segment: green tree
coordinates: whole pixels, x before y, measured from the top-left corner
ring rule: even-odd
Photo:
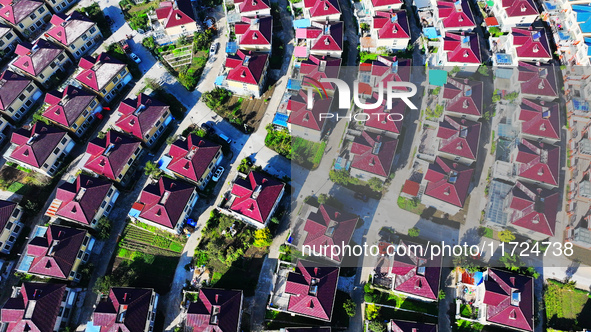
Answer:
[[[499,258],[499,262],[500,262],[504,265],[506,269],[516,272],[519,271],[522,264],[519,260],[517,256],[513,255],[506,254]]]
[[[260,229],[259,229],[255,231],[254,236],[254,241],[253,245],[256,247],[261,248],[269,246],[272,242],[272,236],[269,229],[267,227]]]
[[[380,192],[382,191],[384,187],[383,185],[383,181],[376,177],[373,177],[368,180],[368,184],[373,191]]]
[[[506,229],[507,230],[500,231],[498,234],[499,240],[503,242],[509,242],[514,241],[516,237],[515,236],[510,230]]]
[[[317,199],[319,204],[323,204],[327,203],[328,199],[329,198],[327,194],[320,194]]]
[[[360,26],[361,30],[364,31],[368,31],[369,29],[369,24],[365,23],[361,23]]]
[[[147,37],[142,40],[142,45],[147,48],[151,50],[154,50],[156,46],[155,43],[154,37],[152,36],[148,37]]]
[[[418,237],[420,234],[420,229],[416,227],[415,227],[408,229],[408,235],[411,237]]]
[[[378,320],[370,320],[368,324],[368,329],[373,332],[382,332],[386,331],[386,328],[383,323]]]
[[[111,276],[107,275],[106,276],[102,276],[98,278],[93,287],[93,291],[98,294],[107,294],[112,286],[113,283],[111,279]]]
[[[356,314],[356,303],[351,299],[347,299],[343,305],[343,307],[345,310],[345,311],[349,317],[354,317]]]
[[[144,172],[145,174],[154,178],[158,178],[161,176],[162,172],[156,163],[151,161],[147,161],[144,168]]]
[[[444,290],[440,289],[438,295],[438,299],[441,300],[445,299],[446,295]]]
[[[344,185],[344,186],[349,184],[350,182],[351,184],[351,178],[349,172],[346,170],[343,169],[339,170],[330,170],[329,175],[329,179],[333,182],[337,184]]]
[[[112,222],[105,216],[104,216],[99,219],[97,227],[97,232],[96,237],[101,240],[106,239],[108,238],[111,232],[112,226]]]
[[[366,305],[366,319],[371,321],[377,318],[379,314],[380,308],[375,305],[376,304],[370,303]]]

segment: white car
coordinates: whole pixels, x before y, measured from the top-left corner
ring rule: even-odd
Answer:
[[[134,53],[131,53],[129,54],[132,60],[138,64],[141,63],[141,59]]]
[[[217,42],[215,43],[213,43],[210,48],[210,55],[216,54],[219,47],[219,43]]]
[[[220,166],[219,166],[214,173],[212,180],[216,182],[220,179],[223,174],[224,170],[225,170],[224,167]]]

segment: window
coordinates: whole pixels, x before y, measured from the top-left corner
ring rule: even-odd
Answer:
[[[4,250],[8,250],[7,251],[11,249],[11,245],[10,244],[6,244],[4,248]]]
[[[90,48],[92,45],[92,41],[88,41],[85,45],[87,45],[85,46]]]
[[[73,271],[71,271],[69,275],[69,277],[73,278],[74,277],[76,273]]]
[[[25,96],[24,94],[20,94],[18,98],[20,101],[24,101],[26,97]]]
[[[87,245],[89,241],[89,237],[87,236],[86,235],[83,241],[83,245],[85,246]]]
[[[41,72],[41,74],[39,74],[39,78],[43,80],[44,78],[45,80],[45,74],[44,76]]]
[[[74,123],[73,125],[72,123],[72,129],[75,129],[73,130],[77,129],[78,125]]]
[[[43,166],[43,168],[48,168],[49,166],[46,162]]]
[[[96,218],[95,220],[94,218],[91,223],[93,225],[95,225],[97,222]]]
[[[30,93],[31,92],[34,90],[34,86],[33,85],[29,85],[26,89],[26,91]]]
[[[107,202],[105,201],[104,200],[101,204],[101,208],[104,208]]]
[[[60,144],[62,144],[62,145],[66,143],[67,142],[67,138],[65,137],[61,140]]]
[[[97,102],[95,99],[93,99],[89,106],[92,108],[94,108],[96,106]]]
[[[53,154],[57,154],[56,155],[60,152],[60,148],[55,148],[53,152]]]
[[[133,158],[130,158],[127,163],[127,165],[131,165],[133,162]]]
[[[20,107],[18,111],[19,113],[23,113],[27,110],[23,107],[22,107],[21,108]]]
[[[21,117],[22,116],[18,113],[17,112],[14,116],[16,117],[14,118],[20,119]]]
[[[83,251],[79,251],[77,257],[78,259],[82,258],[82,257],[84,253]]]
[[[140,148],[138,147],[134,153],[134,155],[136,155],[140,153]]]
[[[120,174],[118,177],[119,181],[120,180],[123,178],[123,174]]]
[[[89,111],[88,110],[84,110],[82,114],[83,117],[86,117],[89,113]]]
[[[84,46],[81,47],[81,52],[85,52],[86,51],[86,47]]]
[[[50,171],[48,172],[53,174],[56,170],[56,169],[57,168],[53,167],[49,170]]]
[[[5,45],[4,41],[0,40],[0,47],[3,47]]]
[[[111,205],[108,205],[105,211],[108,213],[109,213],[112,207]]]
[[[40,20],[35,23],[35,24],[37,27],[41,27],[43,23],[43,22],[44,21]]]
[[[160,120],[156,122],[158,123],[155,124],[155,128],[156,127],[160,126],[161,122]]]
[[[116,84],[119,80],[116,76],[113,80],[113,84]]]
[[[6,229],[10,230],[14,224],[13,222],[8,222],[6,225]],[[17,211],[19,210],[14,210]]]
[[[65,57],[66,56],[62,53],[63,54],[61,54],[56,58],[60,61],[62,61]]]
[[[19,232],[21,228],[21,227],[17,225],[13,231],[15,233],[19,233]]]
[[[57,11],[60,11],[61,9],[61,5],[57,5],[56,8]]]
[[[83,261],[87,261],[89,257],[89,254],[87,253],[85,253],[82,259]]]
[[[100,92],[103,94],[107,94],[107,93],[106,89],[102,89]]]
[[[63,318],[68,318],[70,314],[71,309],[69,308],[65,308],[63,316]]]
[[[10,236],[8,240],[8,242],[9,242],[13,243],[16,239],[16,237],[14,236]]]
[[[19,23],[19,27],[22,29],[26,28],[25,27],[22,23]]]
[[[56,67],[56,66],[55,62],[51,62],[53,63],[50,63],[50,68],[53,69]]]
[[[8,107],[7,112],[10,113],[14,113],[14,109],[12,107]]]
[[[18,216],[20,213],[20,209],[14,209],[13,214],[12,212],[12,217],[14,218],[18,217]]]
[[[65,302],[67,298],[68,292],[64,292],[64,294],[61,300],[61,302]]]
[[[9,40],[13,38],[13,34],[10,32],[6,34],[6,39]]]
[[[43,13],[44,11],[45,13],[45,8],[43,7],[41,7],[38,11],[39,14]]]
[[[72,50],[74,50],[76,46],[73,44],[69,46]],[[77,50],[76,54],[78,55],[79,53]]]
[[[25,103],[25,106],[30,107],[32,105],[32,101],[31,100],[27,100]]]
[[[89,38],[88,37],[86,34],[82,34],[84,35],[81,35],[82,40],[85,41],[85,40]]]
[[[38,17],[33,13],[29,16],[31,19],[32,20],[34,20]]]
[[[122,83],[119,83],[116,88],[119,89],[122,87]]]

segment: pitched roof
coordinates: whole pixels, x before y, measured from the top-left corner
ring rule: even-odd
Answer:
[[[310,50],[319,51],[343,51],[343,45],[344,36],[343,27],[343,22],[327,22],[323,23],[317,22],[312,22],[310,27],[296,29],[296,38],[298,38],[310,40],[311,45]]]
[[[66,290],[66,284],[42,283],[30,283],[26,282],[21,285],[20,291],[15,297],[8,299],[2,308],[0,321],[8,324],[7,332],[28,331],[52,332],[58,316],[61,302]]]
[[[64,279],[68,278],[76,259],[78,253],[86,236],[87,231],[58,225],[48,225],[45,234],[35,237],[27,244],[26,251],[26,255],[34,257],[28,271],[27,272],[56,278]]]
[[[363,94],[370,95],[374,92],[379,90],[380,84],[386,92],[388,82],[410,82],[412,59],[400,59],[395,56],[391,57],[378,55],[377,59],[370,62],[361,63],[359,69],[361,75],[367,75],[368,72],[370,76],[366,82],[359,82],[359,91]]]
[[[15,144],[16,148],[10,154],[11,157],[28,165],[39,168],[44,164],[55,148],[59,145],[61,140],[67,135],[65,131],[49,125],[47,125],[42,122],[36,122],[31,129],[20,128],[13,132],[11,139],[11,143]]]
[[[559,107],[558,103],[539,101],[531,100],[523,98],[522,100],[519,117],[522,132],[528,134],[535,136],[553,139],[560,139],[560,135],[561,129]]]
[[[192,180],[196,182],[200,180],[217,153],[221,150],[221,146],[206,140],[194,134],[190,134],[185,140],[178,139],[171,145],[169,153],[172,159],[166,168],[184,177]]]
[[[554,98],[558,97],[557,90],[558,92],[555,69],[553,65],[535,65],[522,61],[518,63],[519,72],[518,79],[520,83],[522,94],[528,94],[537,96],[554,97]]]
[[[285,293],[290,294],[288,306],[288,311],[302,315],[308,316],[326,321],[331,321],[339,274],[339,268],[326,266],[320,267],[315,267],[312,262],[298,260],[295,271],[288,273],[285,289]]]
[[[157,100],[142,93],[134,99],[128,98],[122,101],[118,107],[117,111],[122,114],[116,122],[115,125],[123,131],[128,133],[140,139],[144,139],[145,135],[149,133],[156,125],[157,122],[163,122],[162,116],[168,111],[170,107],[164,103]]]
[[[438,298],[440,276],[441,274],[441,257],[438,255],[430,256],[430,248],[426,248],[421,245],[422,250],[416,250],[406,249],[406,255],[395,255],[391,271],[394,276],[393,285],[394,290],[419,296],[434,300]],[[411,245],[416,247],[417,244],[410,242],[406,243],[401,240],[398,245],[407,248]]]
[[[167,177],[161,177],[158,181],[150,184],[145,187],[141,193],[138,201],[144,205],[139,215],[142,218],[172,229],[183,220],[179,220],[195,189],[196,188],[184,182],[171,179]]]
[[[4,200],[0,200],[0,234],[3,232],[14,211],[17,207],[17,203],[12,202]]]
[[[46,93],[45,102],[48,106],[43,112],[43,116],[66,127],[71,127],[87,108],[96,98],[93,94],[84,90],[68,85],[62,92],[54,91]]]
[[[556,223],[557,209],[560,203],[557,192],[541,188],[534,185],[521,183],[519,180],[513,188],[509,197],[509,220],[511,224],[518,226],[550,236],[554,236]]]
[[[508,17],[520,17],[532,15],[539,15],[536,5],[533,0],[516,0],[518,1],[510,0],[502,0],[502,6],[505,10]]]
[[[63,14],[54,14],[50,21],[53,26],[47,31],[47,35],[51,36],[62,44],[67,46],[70,45],[79,38],[87,31],[97,24],[81,13],[74,11],[70,16],[66,16]]]
[[[0,110],[6,110],[27,87],[28,85],[32,83],[32,80],[23,76],[17,74],[9,70],[5,70],[0,77]]]
[[[240,22],[235,23],[235,32],[239,41],[239,45],[271,45],[273,20],[271,16],[267,16],[265,17],[256,17],[252,18],[248,17],[242,17]]]
[[[533,278],[521,275],[494,269],[488,269],[488,277],[484,283],[486,289],[483,301],[487,306],[487,313],[486,319],[491,322],[529,331],[533,331],[534,321],[533,290],[534,292]]]
[[[79,65],[82,69],[82,70],[75,78],[81,83],[98,92],[104,88],[126,65],[106,53],[101,53],[96,59],[89,56],[81,58]]]
[[[531,26],[527,29],[513,27],[512,29],[513,43],[518,57],[535,58],[552,58],[548,37],[543,27],[537,28]]]
[[[19,43],[16,48],[15,52],[18,56],[12,63],[13,66],[34,76],[36,76],[43,72],[48,66],[56,60],[59,55],[65,52],[62,48],[54,44],[43,39],[38,39],[34,44],[26,43]]]
[[[414,322],[396,319],[395,321],[394,319],[390,321],[391,327],[391,332],[437,332],[438,330],[437,324],[426,323],[422,322]]]
[[[65,182],[57,188],[56,194],[56,198],[62,202],[56,212],[57,216],[74,220],[89,226],[111,187],[111,183],[100,179],[91,177],[80,173],[73,183]]]
[[[137,149],[142,145],[138,140],[125,134],[111,130],[106,133],[104,138],[96,137],[89,142],[86,151],[90,156],[84,167],[98,174],[114,180],[120,175],[128,161]]]
[[[351,167],[382,177],[386,177],[390,174],[398,141],[384,136],[363,131],[361,135],[355,138],[351,146],[351,152],[354,156],[351,165]]]
[[[275,203],[279,200],[285,184],[258,172],[251,171],[245,179],[238,177],[232,187],[231,193],[236,196],[230,208],[232,210],[264,224],[267,220]]]
[[[200,288],[199,295],[197,301],[190,304],[187,311],[186,320],[186,326],[191,327],[193,332],[239,332],[242,303],[243,298],[242,291],[238,290],[227,290],[208,288]]]
[[[190,0],[175,0],[171,1],[164,1],[159,4],[159,8],[156,9],[157,20],[164,20],[163,24],[166,29],[174,27],[188,24],[197,22],[195,20],[193,9]]]
[[[483,111],[483,83],[479,81],[471,81],[467,79],[462,80],[458,80],[454,78],[448,77],[447,83],[443,86],[443,96],[447,101],[445,107],[446,111],[481,117]]]
[[[517,154],[515,162],[518,168],[517,172],[518,176],[537,182],[546,183],[554,186],[558,186],[560,167],[560,147],[532,141],[523,138],[517,148]]]
[[[403,9],[399,11],[392,11],[388,12],[380,11],[376,12],[373,21],[373,29],[378,29],[378,35],[379,39],[410,39],[410,32],[408,19],[406,13]]]
[[[443,24],[443,28],[464,28],[475,27],[475,23],[472,11],[469,4],[468,0],[461,0],[457,1],[449,0],[438,0],[436,4],[438,12],[438,15]]]
[[[301,62],[300,70],[300,74],[303,75],[303,84],[309,83],[317,86],[319,84],[313,81],[319,82],[321,78],[338,78],[340,69],[341,59],[328,56],[324,56],[310,55],[309,58]],[[327,90],[334,90],[334,87],[332,83],[325,82],[320,84],[321,87]]]
[[[111,288],[107,298],[97,304],[93,314],[93,325],[101,327],[101,330],[117,332],[144,332],[146,323],[150,318],[150,306],[153,290],[140,288]]]
[[[390,132],[398,134],[401,132],[402,126],[402,120],[406,110],[406,104],[401,100],[397,99],[393,101],[392,109],[387,109],[387,100],[384,98],[382,102],[378,107],[371,109],[364,109],[363,112],[369,115],[369,119],[364,122],[365,127],[369,127],[378,130]],[[373,97],[366,100],[366,104],[372,104],[377,102],[378,94],[374,93]]]
[[[481,123],[450,116],[444,116],[443,121],[439,123],[439,128],[437,133],[437,137],[440,138],[439,151],[474,160],[477,158],[478,152],[481,124]]]
[[[328,205],[321,204],[316,212],[311,212],[308,216],[304,228],[307,233],[303,245],[314,249],[317,248],[319,249],[324,246],[341,246],[348,245],[351,239],[357,223],[359,216],[351,213],[342,212],[335,208]],[[328,258],[341,262],[344,252],[337,255],[330,254]]]
[[[0,2],[0,17],[13,24],[16,25],[26,18],[38,8],[44,5],[44,1],[28,0],[4,0]]]
[[[261,10],[271,9],[270,5],[269,0],[243,0],[239,3],[238,8],[240,13],[243,14],[247,14],[252,12],[263,11]]]
[[[321,113],[329,112],[332,101],[332,98],[326,96],[322,97],[318,93],[313,93],[313,108],[307,109],[308,95],[305,90],[300,90],[297,95],[291,95],[288,101],[287,110],[290,112],[288,122],[289,123],[318,131],[322,131],[326,119],[320,116]]]
[[[474,169],[437,156],[434,163],[430,165],[425,177],[428,182],[425,194],[429,196],[459,207],[463,207],[468,194],[470,184]]]
[[[478,36],[475,32],[467,33],[460,33],[462,34],[447,32],[446,31],[443,43],[444,51],[446,51],[447,61],[454,63],[465,63],[480,64],[482,61],[480,45]]]
[[[236,81],[242,83],[258,85],[262,80],[264,76],[264,70],[269,56],[268,54],[241,50],[240,50],[234,55],[228,55],[226,61],[225,66],[231,68],[227,76],[228,80]]]
[[[402,4],[404,2],[401,0],[372,0],[372,3],[374,7],[389,6]]]
[[[342,13],[339,2],[336,0],[304,0],[304,5],[306,9],[309,9],[311,18],[320,17],[324,17],[336,14]]]

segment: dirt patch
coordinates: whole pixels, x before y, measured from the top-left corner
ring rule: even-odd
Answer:
[[[243,123],[250,127],[255,131],[257,130],[266,111],[270,100],[273,94],[275,86],[270,86],[264,94],[260,98],[256,99],[255,98],[251,99],[237,96],[232,96],[227,105],[234,105],[241,102],[240,112],[242,116]]]
[[[5,183],[9,185],[15,182],[18,182],[23,183],[24,178],[28,175],[28,174],[13,167],[9,166],[3,166],[0,170],[0,178],[3,184]]]

